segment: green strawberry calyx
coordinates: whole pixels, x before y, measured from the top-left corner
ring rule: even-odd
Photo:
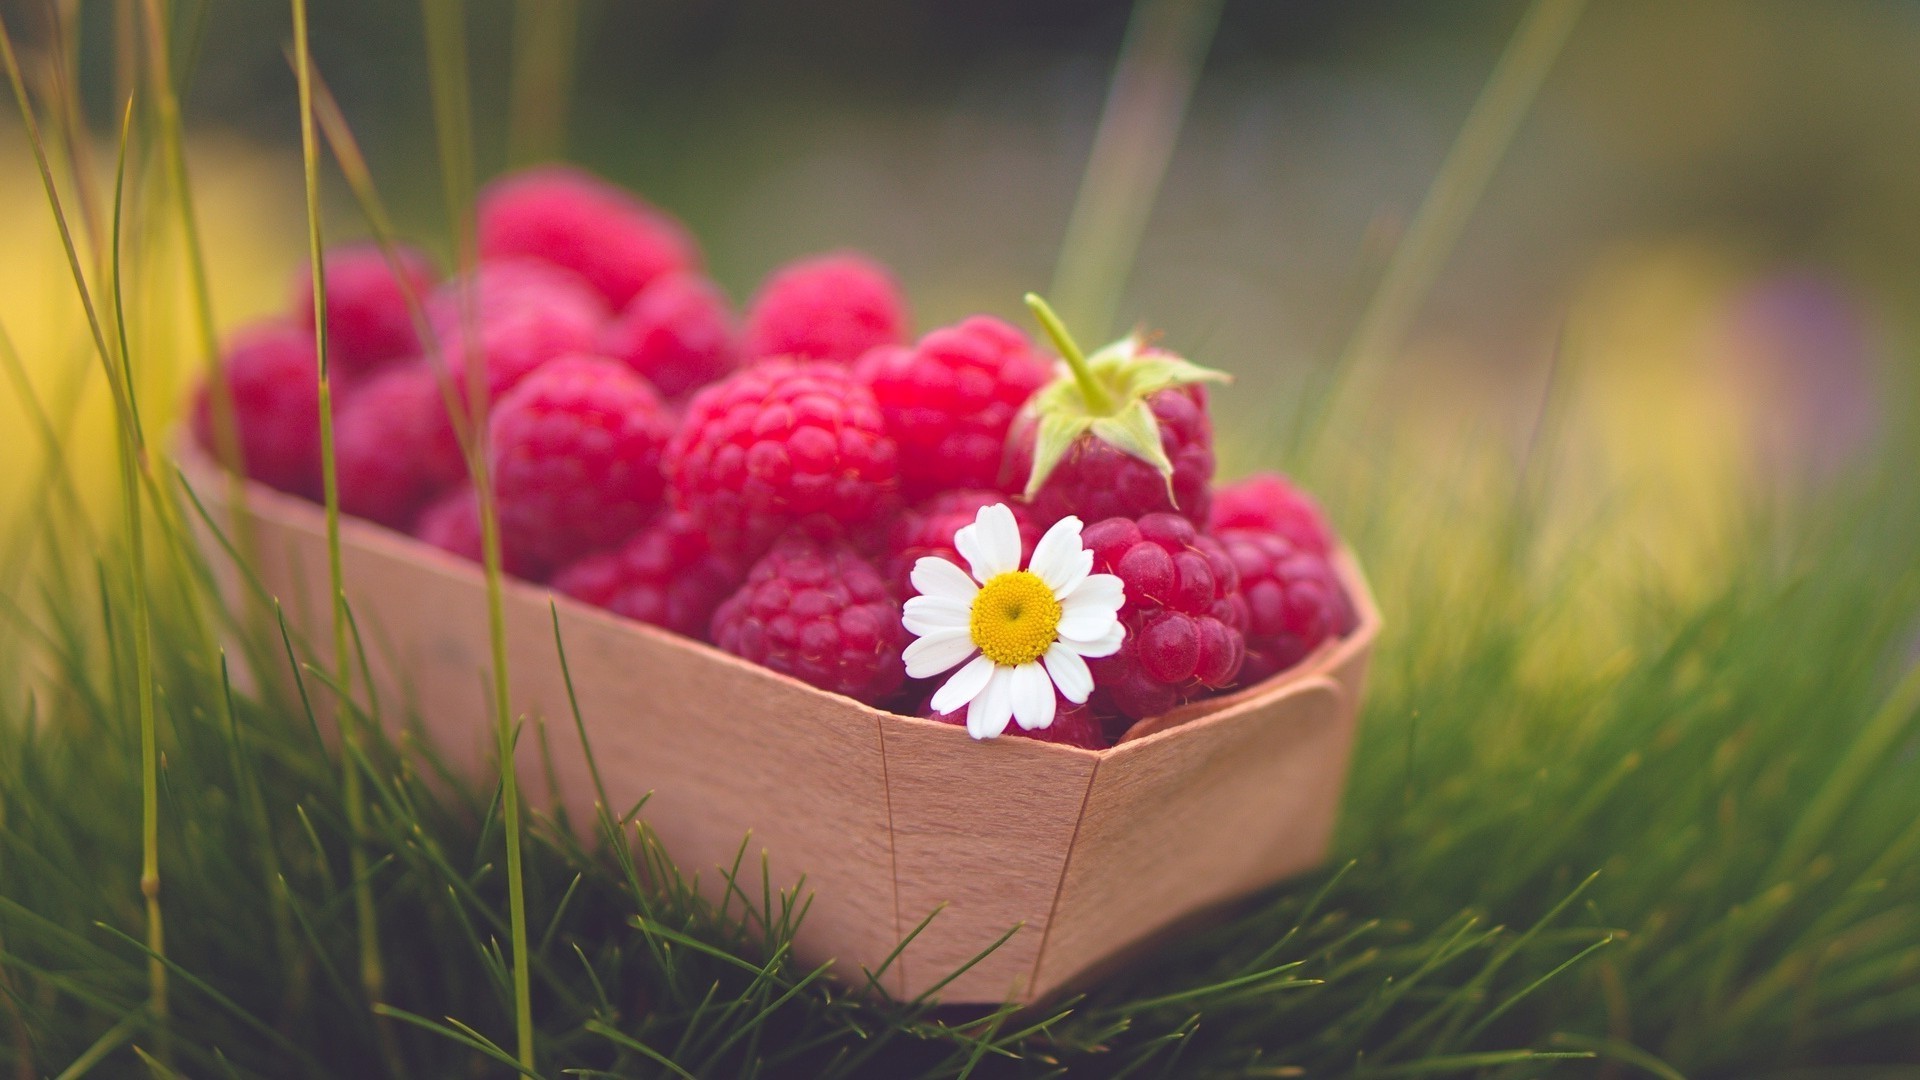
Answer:
[[[1206,382],[1231,382],[1229,374],[1195,364],[1165,350],[1149,347],[1143,335],[1136,331],[1088,355],[1083,353],[1047,302],[1036,294],[1027,293],[1024,300],[1063,357],[1055,378],[1036,392],[1025,407],[1031,421],[1038,421],[1033,461],[1024,496],[1032,499],[1077,440],[1089,435],[1155,467],[1171,487],[1173,467],[1164,450],[1158,421],[1148,404],[1151,396],[1162,390]]]

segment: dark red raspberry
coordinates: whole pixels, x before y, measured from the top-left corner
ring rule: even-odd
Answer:
[[[1279,534],[1300,549],[1322,557],[1330,555],[1334,545],[1334,535],[1321,508],[1313,498],[1278,473],[1264,472],[1214,489],[1209,530],[1217,534],[1227,529],[1255,529]]]
[[[399,529],[405,529],[429,499],[461,481],[466,476],[466,461],[448,418],[441,382],[425,364],[418,361],[380,372],[361,385],[338,414],[335,433],[335,456],[341,508],[348,513]]]
[[[396,252],[402,273],[398,276],[377,244],[366,243],[336,247],[325,254],[324,267],[330,368],[334,371],[364,371],[389,361],[419,354],[420,342],[408,300],[409,291],[416,303],[424,303],[438,275],[429,257],[415,249],[403,247]],[[289,307],[295,324],[310,334],[314,328],[313,285],[311,268],[303,268],[297,276]]]
[[[743,345],[746,358],[779,357],[827,360],[850,364],[873,347],[904,342],[908,329],[906,302],[896,281],[885,267],[858,253],[839,252],[791,262],[770,275],[748,309]]]
[[[488,423],[491,478],[497,493],[501,530],[507,547],[556,566],[590,551],[623,542],[659,512],[664,482],[659,463],[672,426],[665,408],[649,385],[618,361],[579,355],[555,360],[524,380],[495,406]]]
[[[617,318],[603,330],[601,344],[603,353],[622,360],[653,384],[664,397],[677,400],[731,372],[738,364],[739,349],[734,321],[725,298],[712,282],[696,273],[680,272],[661,277],[639,293]]]
[[[743,586],[719,606],[712,621],[712,640],[718,648],[816,686],[875,705],[899,690],[906,674],[900,655],[906,639],[899,603],[876,568],[845,544],[817,541],[797,534],[786,537],[753,566]]]
[[[564,166],[542,166],[513,174],[492,182],[483,192],[478,203],[478,242],[483,259],[526,255],[580,273],[617,311],[657,277],[676,270],[697,268],[700,260],[694,239],[679,222],[630,193],[580,169]]]
[[[991,490],[956,490],[935,495],[900,512],[887,532],[883,563],[889,579],[904,597],[916,592],[910,586],[910,575],[915,561],[924,556],[940,557],[961,567],[968,565],[954,547],[954,538],[959,529],[974,523],[980,509],[998,503],[1005,503],[1013,513],[1022,537],[1022,566],[1026,564],[1041,534],[1022,505],[1013,501],[1004,493]]]
[[[507,311],[529,307],[564,309],[570,320],[600,325],[610,318],[612,310],[602,296],[578,273],[533,258],[505,258],[482,263],[468,274],[444,284],[427,301],[426,314],[435,331],[444,337],[457,335],[470,317],[479,325]]]
[[[914,347],[888,346],[870,350],[856,365],[856,373],[871,389],[900,448],[903,489],[909,498],[956,488],[999,487],[1005,478],[1007,433],[1020,408],[1050,377],[1049,367],[1021,332],[997,318],[977,316],[927,334]]]
[[[1010,723],[1003,734],[1093,750],[1101,750],[1113,745],[1091,704],[1076,705],[1056,695],[1056,711],[1053,723],[1045,729],[1028,730],[1015,723]],[[964,707],[957,712],[944,714],[932,712],[929,701],[918,710],[921,717],[965,728],[967,712]]]
[[[321,496],[317,362],[312,332],[287,322],[258,323],[235,333],[227,342],[220,365],[232,399],[239,445],[247,476],[279,490],[316,500]],[[209,390],[203,386],[193,412],[195,437],[210,453],[220,453]],[[347,380],[335,377],[333,388],[336,404],[343,396]]]
[[[471,484],[465,484],[446,493],[427,505],[414,524],[413,535],[426,544],[475,563],[483,563],[482,534],[477,496]],[[503,546],[503,569],[507,575],[531,581],[545,580],[547,568],[525,554]]]
[[[659,626],[696,639],[705,639],[716,607],[742,584],[743,571],[737,560],[712,552],[704,533],[685,513],[668,513],[616,549],[590,554],[558,572],[550,584],[560,592],[628,618]]]
[[[1154,512],[1176,512],[1194,522],[1207,522],[1210,504],[1210,485],[1215,465],[1205,389],[1198,384],[1158,391],[1148,398],[1148,405],[1159,424],[1162,447],[1173,466],[1169,499],[1169,482],[1155,466],[1094,437],[1083,437],[1074,443],[1030,502],[1034,517],[1043,528],[1071,513],[1090,521],[1111,517],[1135,517]],[[1035,426],[1023,423],[1015,434],[1012,457],[1014,477],[1025,478],[1032,469]]]
[[[1226,529],[1216,535],[1239,574],[1248,619],[1246,633],[1247,658],[1240,681],[1253,684],[1294,666],[1325,642],[1351,633],[1357,620],[1354,608],[1327,559],[1300,547],[1280,533],[1255,529]]]
[[[1089,660],[1099,696],[1116,711],[1135,719],[1158,715],[1181,703],[1233,683],[1245,656],[1243,632],[1247,617],[1235,566],[1217,541],[1199,533],[1185,517],[1169,513],[1153,513],[1136,520],[1113,517],[1084,528],[1083,544],[1094,553],[1094,571],[1116,574],[1125,586],[1126,602],[1119,613],[1127,632],[1121,651],[1110,657]]]
[[[844,531],[867,526],[892,507],[897,491],[897,451],[870,392],[843,366],[828,362],[773,361],[758,363],[696,393],[669,448],[666,463],[675,503],[708,530],[717,550],[754,555],[782,531],[798,522],[811,530]]]

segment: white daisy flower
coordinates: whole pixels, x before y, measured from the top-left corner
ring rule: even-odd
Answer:
[[[1021,540],[1014,514],[1004,503],[981,508],[974,523],[957,530],[953,545],[971,567],[971,575],[945,559],[931,556],[917,560],[910,579],[919,594],[904,604],[904,626],[917,638],[903,652],[907,673],[925,679],[964,664],[932,697],[932,710],[947,714],[967,706],[967,730],[974,739],[996,738],[1015,719],[1025,731],[1050,727],[1055,717],[1055,691],[1075,705],[1086,702],[1094,684],[1084,657],[1105,657],[1119,651],[1125,631],[1116,614],[1125,600],[1123,583],[1116,575],[1091,573],[1094,554],[1081,546],[1082,521],[1069,515],[1052,526],[1038,543],[1027,567],[1021,568]]]

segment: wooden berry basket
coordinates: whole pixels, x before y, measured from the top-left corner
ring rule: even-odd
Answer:
[[[1359,611],[1358,629],[1272,680],[1182,711],[1179,723],[1146,721],[1117,746],[1099,752],[1011,737],[976,743],[961,727],[887,713],[745,662],[703,644],[558,597],[559,622],[587,735],[616,813],[650,795],[643,816],[679,867],[712,889],[750,835],[749,860],[764,851],[776,888],[803,882],[813,901],[794,945],[803,962],[833,961],[841,979],[862,982],[929,913],[942,909],[884,973],[886,991],[914,998],[1009,933],[1011,938],[937,994],[946,1003],[1037,1002],[1135,950],[1169,927],[1318,864],[1327,850],[1346,774],[1359,701],[1379,618],[1358,563],[1342,552],[1336,566]],[[450,765],[483,780],[496,767],[486,677],[489,647],[483,578],[478,567],[373,524],[342,521],[345,584],[382,699],[414,711]],[[514,707],[536,724],[519,743],[517,768],[533,805],[563,805],[576,824],[595,821],[594,788],[571,716],[544,586],[507,581],[505,607]],[[318,646],[330,640],[324,514],[316,505],[249,482],[245,487],[261,582],[281,601],[294,630]],[[183,473],[212,518],[228,530],[236,511],[219,468],[190,446],[180,451]],[[205,546],[225,589],[240,588],[231,560],[210,540]]]

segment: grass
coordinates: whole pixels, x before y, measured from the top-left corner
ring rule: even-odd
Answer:
[[[645,807],[604,807],[599,822],[563,822],[495,787],[446,777],[398,704],[367,692],[359,626],[341,610],[342,648],[297,639],[264,595],[223,604],[211,585],[229,554],[193,541],[197,505],[141,434],[135,297],[178,268],[126,260],[116,238],[106,250],[68,249],[125,441],[117,528],[89,519],[60,447],[60,410],[33,403],[42,494],[0,550],[16,553],[1,599],[0,767],[0,1076],[1109,1076],[1901,1076],[1920,1068],[1920,578],[1916,403],[1896,378],[1884,441],[1849,474],[1816,487],[1728,486],[1735,512],[1712,528],[1595,469],[1568,400],[1554,400],[1520,460],[1471,440],[1441,441],[1370,404],[1299,452],[1374,576],[1387,620],[1333,861],[1072,999],[1022,1014],[873,999],[859,974],[807,966],[791,953],[805,891],[764,877],[745,845],[724,904],[697,893],[645,830]],[[164,108],[136,100],[111,220],[132,235],[181,210]],[[457,4],[429,0],[455,246],[471,193]],[[357,179],[350,135],[297,47],[308,114]],[[332,707],[359,737],[329,749],[321,730]]]

